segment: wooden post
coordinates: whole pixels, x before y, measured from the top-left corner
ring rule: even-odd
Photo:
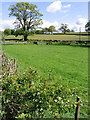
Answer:
[[[17,71],[16,66],[16,59],[14,59],[14,68],[15,66],[14,71],[16,72]]]
[[[80,104],[81,98],[79,96],[77,99],[77,105],[75,115],[75,120],[79,120],[79,116],[80,108]]]

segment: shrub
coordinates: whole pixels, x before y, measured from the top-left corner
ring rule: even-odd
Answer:
[[[11,30],[9,29],[5,29],[4,32],[5,35],[11,35]]]
[[[15,35],[15,30],[13,29],[11,29],[11,35]]]

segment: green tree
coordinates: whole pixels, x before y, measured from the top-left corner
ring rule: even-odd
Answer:
[[[85,28],[86,32],[90,32],[90,21],[86,23],[88,24],[85,25]]]
[[[5,35],[11,35],[11,30],[9,29],[5,29],[4,32]]]
[[[49,28],[45,27],[46,28],[42,28],[42,32],[44,35],[45,32],[49,32]]]
[[[53,25],[49,27],[49,33],[50,31],[52,35],[54,31],[55,32],[56,32],[55,25],[54,27]]]
[[[68,24],[61,24],[61,27],[58,29],[61,31],[65,34],[66,33],[68,28],[67,25]]]
[[[71,32],[76,32],[73,30],[71,30]]]
[[[21,3],[16,3],[16,5],[11,5],[9,8],[10,11],[9,16],[15,16],[16,17],[16,21],[14,23],[16,24],[16,28],[22,28],[23,30],[24,41],[26,41],[29,34],[29,30],[30,31],[34,29],[36,29],[36,27],[42,23],[42,19],[40,18],[42,15],[37,8],[37,6],[33,4],[29,4],[28,2],[19,2]]]
[[[15,35],[15,30],[13,29],[11,29],[11,35]]]
[[[35,33],[38,34],[42,34],[42,31],[40,30],[36,30]]]
[[[23,29],[22,28],[15,31],[15,36],[17,37],[19,35],[23,35],[24,33]]]
[[[66,32],[70,32],[70,28],[69,30],[68,28]]]

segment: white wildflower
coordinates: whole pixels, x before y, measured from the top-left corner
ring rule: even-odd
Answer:
[[[83,106],[83,104],[80,105]]]
[[[61,103],[63,104],[64,103],[62,99]]]
[[[41,93],[39,92],[36,94],[39,95]]]
[[[32,82],[32,85],[34,85],[34,82]]]
[[[42,109],[41,107],[40,111],[44,110]]]
[[[56,102],[57,102],[57,100],[53,100]]]
[[[63,98],[59,97],[58,96],[58,100],[61,100]]]

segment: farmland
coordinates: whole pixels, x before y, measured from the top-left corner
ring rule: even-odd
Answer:
[[[28,39],[38,40],[36,39],[41,40],[70,40],[74,41],[75,40],[79,40],[79,33],[76,35],[34,35],[28,36]],[[15,37],[14,35],[10,35],[5,37],[7,39],[20,39],[24,37],[22,36]],[[88,33],[86,33],[85,36],[80,35],[82,36],[80,36],[80,40],[88,40]]]

